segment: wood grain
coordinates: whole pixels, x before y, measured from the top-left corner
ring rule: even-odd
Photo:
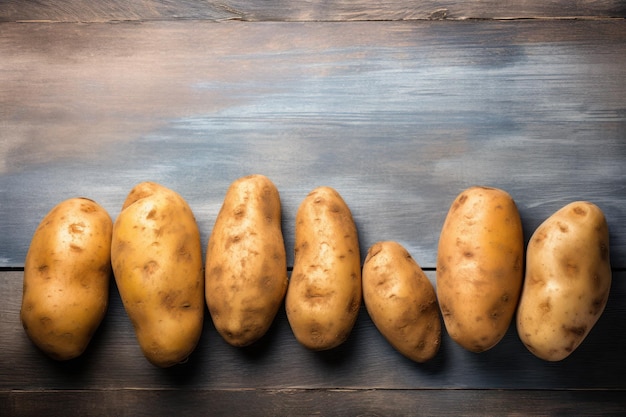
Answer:
[[[288,1],[260,1],[238,0],[201,2],[189,0],[176,1],[168,0],[139,0],[131,1],[109,0],[101,2],[93,2],[86,0],[43,0],[35,2],[8,0],[0,3],[0,22],[31,21],[72,22],[93,22],[169,20],[212,20],[216,21],[231,20],[256,21],[371,21],[390,20],[495,19],[562,18],[624,18],[626,14],[624,3],[618,0],[583,0],[574,2],[533,0],[519,1],[500,1],[492,0],[444,2],[435,0],[423,0],[403,1],[399,0],[379,1],[356,1],[335,0],[330,2]]]
[[[320,185],[334,186],[349,204],[357,224],[363,254],[376,240],[399,240],[424,268],[434,268],[439,231],[450,203],[460,191],[474,184],[505,188],[518,203],[527,240],[540,222],[566,203],[582,199],[592,200],[604,210],[609,222],[612,266],[626,267],[626,194],[624,190],[626,147],[626,25],[625,21],[483,22],[257,23],[162,22],[135,24],[1,24],[0,146],[0,267],[21,267],[35,226],[50,208],[65,198],[81,195],[97,200],[115,218],[128,191],[139,181],[153,180],[175,189],[189,201],[199,223],[204,248],[228,185],[240,176],[257,172],[271,177],[282,195],[284,231],[290,266],[292,262],[294,221],[297,207],[309,191]]]
[[[441,349],[434,359],[424,364],[411,362],[393,349],[377,331],[363,306],[349,340],[338,348],[322,352],[311,352],[297,343],[282,308],[271,329],[264,338],[247,348],[234,348],[221,339],[207,313],[201,341],[187,363],[165,370],[154,367],[141,354],[130,322],[122,306],[118,292],[113,283],[107,315],[85,354],[74,361],[59,363],[44,356],[28,339],[19,321],[22,272],[0,272],[0,327],[3,337],[0,343],[3,354],[0,358],[0,391],[15,390],[101,390],[112,389],[171,390],[226,390],[349,389],[362,390],[385,389],[408,390],[434,389],[561,390],[626,390],[626,368],[621,347],[626,344],[626,273],[616,271],[608,304],[599,321],[579,348],[562,362],[546,362],[531,355],[520,341],[513,323],[504,339],[491,350],[478,354],[466,351],[450,339],[444,331]],[[435,285],[434,272],[428,272],[429,277]]]
[[[624,416],[625,405],[624,391],[546,391],[524,390],[507,391],[491,390],[356,390],[329,389],[316,390],[265,390],[261,389],[243,390],[112,390],[98,391],[52,391],[0,392],[0,404],[6,404],[7,415],[62,417],[70,415],[150,417],[168,417],[174,414],[182,416],[195,416],[199,413],[242,417],[281,416],[292,417],[318,415],[327,416],[383,416],[387,417],[425,415],[434,417],[461,416],[566,416],[573,415],[596,416]],[[68,415],[68,404],[74,405],[71,411]]]
[[[626,192],[626,29],[624,4],[619,1],[539,2],[383,2],[371,3],[136,1],[24,1],[0,1],[0,352],[0,412],[1,416],[133,415],[270,415],[626,415],[626,365],[622,353],[626,344]],[[24,259],[34,228],[49,209],[63,199],[79,195],[96,199],[115,219],[128,192],[138,181],[153,180],[175,189],[188,200],[200,225],[204,248],[229,183],[254,171],[270,176],[281,192],[285,240],[291,266],[296,208],[308,192],[320,184],[336,187],[351,208],[358,227],[362,254],[377,240],[394,239],[405,245],[434,281],[437,240],[448,206],[461,189],[477,184],[498,186],[512,193],[520,209],[526,237],[552,212],[574,199],[588,199],[602,207],[609,221],[613,285],[606,310],[581,347],[563,362],[549,363],[532,356],[521,343],[513,326],[498,346],[479,355],[465,351],[444,333],[442,348],[433,361],[416,365],[393,350],[373,325],[363,307],[348,342],[329,352],[311,352],[297,344],[282,309],[266,337],[249,348],[234,348],[220,339],[207,314],[201,341],[187,363],[163,371],[143,358],[113,282],[108,313],[84,356],[64,364],[48,359],[29,341],[19,321]]]

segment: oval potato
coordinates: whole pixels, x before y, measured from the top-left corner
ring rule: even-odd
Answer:
[[[473,352],[483,352],[493,347],[502,339],[510,325],[518,303],[523,277],[523,266],[524,244],[521,220],[515,203],[508,192],[495,188],[477,186],[466,189],[457,196],[450,208],[442,228],[438,248],[436,280],[438,298],[446,329],[452,339],[466,349]]]
[[[205,273],[205,296],[208,308],[217,331],[232,346],[247,346],[261,338],[270,327],[283,301],[288,284],[285,246],[281,226],[281,204],[278,190],[267,177],[260,175],[251,175],[239,179],[232,183],[227,192],[221,209],[217,217],[208,243]]]
[[[529,241],[527,251],[526,274],[517,314],[517,329],[520,338],[529,351],[540,358],[549,361],[560,361],[574,352],[587,336],[603,312],[608,299],[611,283],[611,269],[609,255],[609,232],[605,216],[599,207],[592,203],[584,201],[576,201],[565,206],[546,219],[536,230]]]
[[[134,187],[126,198],[121,212],[114,223],[111,256],[114,275],[124,307],[134,327],[138,342],[146,358],[153,364],[160,367],[169,367],[186,360],[195,348],[202,331],[204,308],[204,277],[200,236],[194,215],[185,200],[174,191],[153,182],[143,182]]]
[[[354,325],[360,308],[362,292],[360,254],[357,230],[349,208],[337,191],[329,187],[318,187],[308,194],[301,204],[296,214],[295,253],[294,265],[285,300],[287,318],[296,339],[304,346],[312,350],[327,350],[342,344],[348,337]]]
[[[22,324],[30,340],[49,356],[57,360],[68,360],[78,357],[84,352],[107,311],[111,270],[110,253],[112,221],[108,213],[94,201],[84,198],[72,198],[59,203],[45,216],[35,231],[25,260],[22,304],[20,314]]]
[[[419,265],[402,245],[393,241],[376,242],[368,251],[364,264],[362,275],[363,300],[369,315],[377,328],[392,346],[402,354],[411,360],[422,363],[432,359],[439,350],[441,338],[441,319],[434,287]]]

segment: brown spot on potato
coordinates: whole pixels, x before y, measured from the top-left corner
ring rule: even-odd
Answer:
[[[356,295],[353,295],[353,296],[348,304],[347,311],[350,314],[352,314],[359,310],[360,306],[360,301]]]
[[[579,269],[578,265],[573,261],[569,260],[564,260],[563,262],[565,267],[566,273],[569,276],[574,276],[578,275]]]
[[[70,250],[74,252],[82,252],[83,250],[83,248],[78,245],[74,244],[70,244]]]
[[[157,210],[153,208],[148,214],[147,213],[146,219],[150,219],[151,220],[156,218]]]
[[[88,214],[97,211],[97,207],[94,205],[92,200],[84,198],[85,201],[81,203],[80,208],[81,211]]]
[[[573,209],[574,214],[581,216],[585,216],[587,214],[587,210],[582,206],[578,205],[579,206],[575,206]]]
[[[193,261],[193,257],[191,253],[185,244],[183,244],[185,243],[181,244],[177,250],[177,261],[182,262],[186,262],[188,263]]]
[[[551,301],[550,298],[547,298],[545,302],[539,304],[539,307],[544,314],[547,313],[549,313],[552,309]]]
[[[605,293],[600,296],[593,299],[591,305],[590,310],[590,314],[594,316],[598,315],[604,308],[608,295],[609,294]]]
[[[560,222],[557,222],[557,225],[559,229],[562,233],[568,233],[569,229],[568,225],[564,223]]]
[[[600,253],[600,257],[602,261],[608,261],[609,257],[609,251],[607,246],[605,243],[601,242],[599,245]]]
[[[159,268],[159,265],[156,261],[152,260],[144,264],[143,270],[147,275],[151,275],[155,273]]]
[[[532,237],[532,244],[537,246],[541,245],[546,238],[547,237],[547,233],[543,231],[537,231]]]
[[[80,222],[82,223],[73,223],[68,226],[70,234],[82,234],[84,231],[86,227],[84,223]]]
[[[169,310],[177,308],[179,304],[177,300],[181,294],[181,291],[170,291],[162,294],[161,299],[161,305]],[[189,302],[182,302],[183,305]]]
[[[468,197],[466,194],[461,194],[457,199],[453,205],[452,207],[452,211],[456,210],[457,209],[467,201]]]
[[[571,326],[563,325],[562,328],[566,333],[570,334],[570,333],[575,335],[579,337],[584,335],[586,331],[587,327],[586,325],[576,326]]]

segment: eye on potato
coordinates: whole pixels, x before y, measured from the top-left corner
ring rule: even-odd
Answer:
[[[124,307],[134,327],[139,345],[148,361],[159,367],[169,367],[186,360],[195,348],[202,331],[204,308],[204,277],[200,236],[194,215],[185,200],[175,192],[154,182],[144,182],[135,186],[128,195],[113,227],[111,258],[115,278]]]
[[[111,270],[110,253],[112,221],[108,213],[94,201],[83,198],[71,198],[56,205],[42,220],[35,232],[25,259],[23,293],[20,315],[23,326],[30,340],[52,359],[67,360],[78,357],[84,352],[107,311]]]
[[[446,329],[452,339],[467,350],[474,352],[483,352],[493,347],[502,339],[510,325],[518,303],[523,277],[523,266],[524,244],[521,220],[515,203],[508,193],[500,189],[476,186],[467,189],[460,193],[452,203],[442,228],[438,248],[436,280],[438,298]]]
[[[294,264],[286,295],[285,304],[288,321],[298,342],[312,350],[327,350],[342,344],[348,337],[354,325],[360,308],[362,293],[360,254],[357,230],[349,208],[337,191],[329,187],[318,187],[308,194],[299,207],[296,216]]]
[[[439,350],[441,335],[441,322],[435,289],[419,265],[401,244],[393,241],[377,242],[369,248],[363,267],[362,280],[363,300],[369,315],[377,328],[392,346],[407,358],[417,362],[425,362],[433,358]]]
[[[550,216],[536,229],[528,243],[525,279],[517,313],[517,328],[520,339],[533,355],[548,361],[561,361],[574,352],[587,336],[603,312],[608,299],[611,283],[611,271],[609,255],[609,232],[605,216],[599,207],[592,203],[584,201],[576,201],[565,206]]]
[[[288,283],[287,276],[286,255],[281,226],[281,204],[278,191],[275,186],[266,176],[252,175],[235,180],[229,187],[208,242],[205,275],[205,292],[207,305],[217,331],[232,346],[247,346],[261,338],[270,327],[283,301]]]

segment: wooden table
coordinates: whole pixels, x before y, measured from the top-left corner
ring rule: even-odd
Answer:
[[[11,0],[0,3],[0,394],[1,416],[27,416],[340,415],[626,415],[626,102],[626,8],[621,1],[470,1],[307,2],[303,1],[114,1],[49,0],[26,2]],[[83,357],[61,364],[44,357],[27,338],[19,322],[24,258],[36,225],[53,205],[79,194],[96,200],[115,218],[128,191],[139,181],[152,180],[174,189],[188,200],[197,218],[204,248],[229,183],[249,173],[263,173],[273,180],[281,193],[288,264],[293,265],[295,211],[307,192],[320,185],[334,186],[349,204],[358,227],[362,256],[376,240],[396,240],[407,248],[435,284],[436,246],[445,214],[456,194],[472,185],[490,185],[507,190],[519,204],[526,240],[544,219],[571,200],[591,200],[602,208],[609,222],[613,283],[606,311],[581,347],[562,362],[549,363],[532,356],[518,339],[514,324],[499,345],[481,355],[465,351],[444,333],[440,353],[427,364],[413,363],[392,349],[375,328],[363,307],[348,342],[328,352],[309,352],[295,341],[282,308],[269,334],[248,349],[228,346],[217,334],[207,313],[201,342],[187,363],[166,370],[153,367],[141,354],[113,281],[108,314]]]

